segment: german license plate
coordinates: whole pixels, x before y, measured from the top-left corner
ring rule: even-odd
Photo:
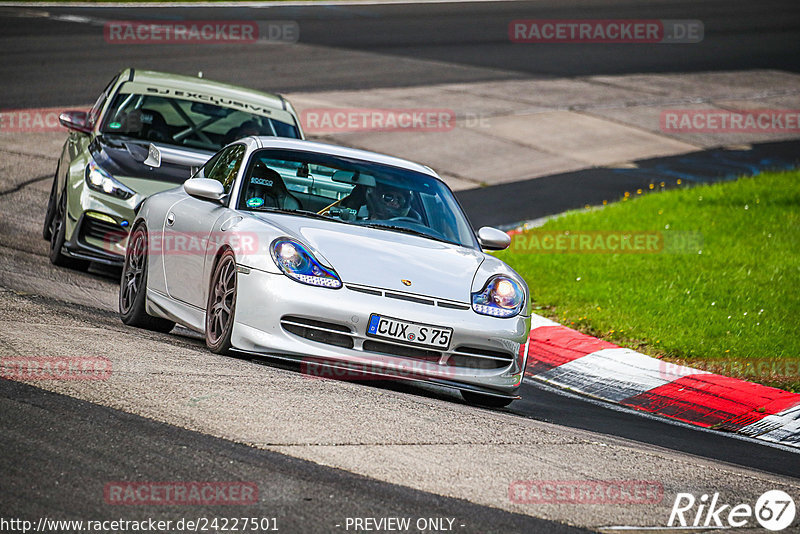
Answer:
[[[395,341],[441,350],[447,350],[452,337],[452,328],[443,327],[401,320],[376,314],[371,314],[367,332],[367,336]]]

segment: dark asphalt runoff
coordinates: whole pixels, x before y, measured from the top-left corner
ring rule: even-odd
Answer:
[[[796,168],[800,162],[800,140],[755,144],[745,150],[719,148],[678,155],[636,161],[636,168],[606,168],[598,167],[482,188],[459,191],[455,194],[475,229],[487,225],[505,228],[523,222],[590,206],[602,205],[603,201],[616,202],[627,192],[633,194],[638,188],[647,191],[650,183],[660,188],[664,182],[664,189],[735,179],[770,170],[776,171]],[[495,209],[502,204],[503,210]]]

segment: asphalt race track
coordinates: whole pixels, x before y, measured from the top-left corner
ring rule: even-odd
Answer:
[[[200,434],[3,379],[0,383],[4,451],[25,451],[23,459],[16,455],[3,455],[0,464],[5,475],[9,475],[4,497],[4,515],[108,519],[136,519],[140,514],[129,508],[104,506],[102,488],[105,480],[124,480],[133,471],[146,480],[205,480],[211,472],[232,479],[258,482],[261,499],[255,509],[248,509],[248,515],[279,518],[279,530],[291,532],[329,532],[338,524],[344,525],[347,517],[369,516],[379,509],[383,514],[396,516],[457,517],[473,531],[545,531],[557,533],[585,532],[561,524],[472,504],[462,500],[436,496],[395,485],[377,482],[364,477]],[[217,512],[212,505],[192,507],[193,516],[214,516]],[[165,507],[159,518],[178,520],[186,513]],[[62,483],[53,485],[54,472]],[[50,452],[54,449],[61,451],[57,458]]]
[[[25,17],[26,10],[5,7],[2,23],[3,60],[0,66],[0,88],[4,108],[56,106],[87,103],[121,66],[148,67],[188,75],[202,71],[209,78],[274,92],[339,89],[362,89],[452,82],[602,74],[701,71],[764,68],[797,71],[800,67],[800,5],[790,0],[751,2],[736,0],[643,2],[570,0],[562,2],[504,2],[416,5],[293,6],[261,8],[194,8],[190,10],[141,8],[47,8],[48,16],[72,15],[109,20],[150,20],[160,18],[275,20],[295,20],[300,26],[300,46],[269,45],[265,46],[232,45],[208,47],[171,45],[167,55],[157,45],[109,46],[103,41],[102,24],[69,23],[36,16]],[[512,44],[507,37],[509,20],[536,18],[698,19],[704,22],[705,39],[696,45],[662,44],[633,46],[610,44],[576,48],[565,44],[543,47]]]
[[[62,134],[0,134],[0,356],[104,356],[112,360],[116,372],[108,382],[26,384],[0,379],[0,518],[124,519],[243,516],[222,506],[123,507],[106,504],[102,488],[111,481],[255,481],[260,502],[246,509],[246,516],[276,517],[281,532],[363,532],[345,525],[348,517],[454,518],[455,532],[544,532],[615,531],[612,527],[664,527],[677,492],[719,492],[729,502],[753,502],[764,490],[779,489],[800,496],[800,456],[794,451],[669,422],[593,402],[531,382],[523,384],[522,398],[503,411],[468,407],[452,392],[397,383],[310,380],[295,369],[264,360],[221,357],[207,353],[201,340],[181,328],[166,336],[127,328],[116,318],[117,272],[93,269],[87,274],[51,267],[40,230]],[[0,109],[79,105],[90,102],[113,74],[127,65],[190,74],[276,92],[403,87],[445,83],[630,73],[682,72],[758,68],[800,72],[800,4],[792,1],[628,2],[487,2],[419,4],[192,8],[192,19],[296,20],[302,30],[299,45],[170,46],[106,46],[98,20],[187,17],[186,9],[0,7]],[[692,48],[681,45],[569,47],[532,48],[508,43],[507,21],[520,18],[621,18],[698,19],[704,22],[706,40]],[[475,223],[502,224],[485,205],[525,194],[535,199],[541,216],[604,199],[609,194],[588,170],[467,192],[460,197]],[[511,500],[508,487],[516,480],[658,480],[664,499],[650,504],[533,504]],[[791,163],[796,141],[763,148],[771,156]],[[674,163],[653,159],[651,167]]]

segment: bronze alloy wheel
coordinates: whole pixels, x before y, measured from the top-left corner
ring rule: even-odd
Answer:
[[[210,287],[206,313],[206,344],[214,353],[225,353],[231,346],[231,337],[235,314],[236,296],[237,268],[234,254],[230,249],[222,254],[215,268]]]

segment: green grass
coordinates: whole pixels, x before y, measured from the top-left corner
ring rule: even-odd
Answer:
[[[571,212],[547,222],[540,230],[599,231],[661,231],[666,242],[685,233],[700,232],[702,244],[685,251],[644,254],[550,253],[527,253],[512,249],[498,254],[528,281],[535,311],[568,326],[666,360],[799,392],[798,364],[800,352],[800,171],[764,174],[731,182],[661,191],[631,192],[631,197],[599,209]],[[756,368],[763,361],[777,362],[775,368]]]

